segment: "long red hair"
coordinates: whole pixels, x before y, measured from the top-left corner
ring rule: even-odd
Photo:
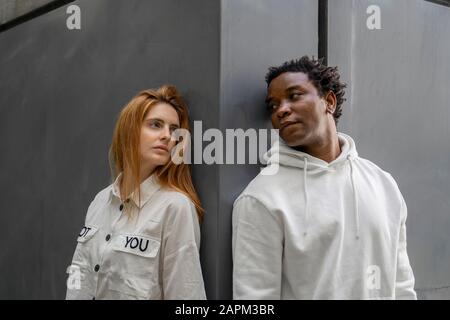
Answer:
[[[138,190],[140,200],[140,176],[139,176],[141,164],[140,149],[140,137],[142,124],[150,108],[156,104],[162,102],[169,104],[175,109],[178,115],[181,129],[190,130],[189,126],[188,107],[174,85],[164,85],[156,89],[149,89],[142,91],[131,100],[123,109],[120,114],[115,127],[111,146],[109,152],[110,163],[113,181],[122,172],[121,195],[130,195],[134,190]],[[199,219],[201,222],[204,211],[193,184],[189,165],[185,163],[175,164],[170,160],[166,165],[157,167],[155,171],[157,179],[161,186],[178,191],[186,195],[192,201],[196,208]]]

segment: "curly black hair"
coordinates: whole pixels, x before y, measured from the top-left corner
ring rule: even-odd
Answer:
[[[318,59],[310,58],[305,55],[299,59],[288,61],[277,67],[270,67],[265,77],[267,87],[273,79],[286,72],[300,72],[305,73],[312,82],[318,91],[319,95],[323,98],[328,91],[333,91],[336,96],[337,102],[336,108],[334,114],[333,114],[336,125],[337,125],[339,119],[342,114],[342,103],[347,100],[344,97],[346,84],[340,81],[340,76],[336,67],[328,67],[323,62],[323,58]]]

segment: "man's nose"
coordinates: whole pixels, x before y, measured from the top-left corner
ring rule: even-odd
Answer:
[[[281,102],[279,107],[278,108],[276,113],[278,118],[282,119],[283,118],[290,114],[291,112],[290,104],[286,102]]]

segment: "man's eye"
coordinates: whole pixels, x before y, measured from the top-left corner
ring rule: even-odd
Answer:
[[[290,98],[292,99],[296,99],[300,97],[301,95],[301,93],[295,93],[291,94]]]

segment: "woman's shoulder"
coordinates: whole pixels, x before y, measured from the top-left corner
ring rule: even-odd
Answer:
[[[88,207],[88,209],[86,215],[86,223],[89,223],[96,216],[99,211],[100,213],[100,209],[104,207],[104,204],[108,202],[109,200],[110,195],[112,191],[112,185],[110,185],[97,192],[97,193],[91,201]]]
[[[166,188],[162,188],[161,190],[160,199],[166,203],[168,207],[176,209],[191,208],[195,208],[195,206],[191,200],[187,195],[182,192],[172,189]]]
[[[109,198],[112,191],[113,185],[114,184],[111,184],[101,190],[97,193],[91,203],[108,201]]]
[[[190,230],[192,227],[196,234],[199,234],[199,222],[197,213],[195,205],[192,201],[187,195],[182,192],[176,190],[170,189],[163,189],[162,192],[162,199],[164,203],[166,210],[164,210],[164,219],[167,223],[166,226],[173,229],[174,228],[178,230]]]

